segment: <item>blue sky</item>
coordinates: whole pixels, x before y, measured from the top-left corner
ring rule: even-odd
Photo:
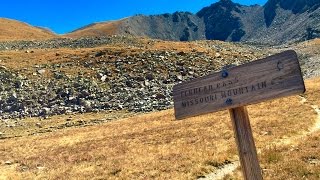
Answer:
[[[0,17],[2,17],[19,20],[35,26],[47,27],[57,33],[60,34],[66,33],[94,22],[98,22],[110,20],[115,20],[134,15],[139,14],[152,15],[150,14],[172,13],[176,11],[187,11],[195,13],[204,7],[218,1],[216,0],[71,0],[5,0],[1,2],[0,11]],[[263,5],[268,0],[233,0],[234,2],[246,5],[258,4]]]

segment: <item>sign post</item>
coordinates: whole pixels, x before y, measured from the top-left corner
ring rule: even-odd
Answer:
[[[229,109],[239,153],[243,174],[246,180],[256,179],[258,180],[262,179],[261,171],[258,160],[248,114],[245,105],[253,104],[272,99],[298,94],[305,92],[305,87],[298,61],[297,54],[291,50],[243,65],[226,69],[219,73],[216,73],[173,86],[173,90],[174,106],[176,119],[180,119],[223,110]]]
[[[239,107],[231,109],[230,110],[230,114],[233,125],[238,151],[240,158],[241,165],[243,173],[244,176],[246,180],[262,180],[262,175],[258,159],[255,145],[254,141],[250,124],[249,118],[246,107]]]

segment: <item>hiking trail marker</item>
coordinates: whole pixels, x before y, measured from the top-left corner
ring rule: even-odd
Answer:
[[[231,119],[233,126],[243,174],[246,180],[261,180],[262,176],[248,115],[246,105],[258,103],[264,101],[282,97],[304,93],[305,87],[296,51],[290,50],[282,53],[278,54],[246,64],[228,69],[224,69],[222,72],[216,73],[203,77],[194,79],[184,83],[178,84],[173,87],[173,92],[174,106],[176,119],[180,119],[223,110],[229,109]]]

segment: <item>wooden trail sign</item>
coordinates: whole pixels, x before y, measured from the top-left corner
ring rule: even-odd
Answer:
[[[188,117],[242,106],[261,102],[267,100],[305,92],[305,88],[296,53],[293,51],[285,51],[285,52],[246,64],[228,69],[221,72],[212,74],[204,77],[195,79],[191,81],[173,86],[173,95],[176,120]]]
[[[261,172],[254,142],[248,114],[245,106],[251,104],[257,103],[268,100],[298,94],[305,92],[305,87],[301,72],[297,55],[294,51],[291,50],[243,65],[224,70],[221,72],[213,74],[174,86],[173,91],[174,106],[176,119],[181,119],[202,114],[219,111],[225,109],[229,109],[230,115],[232,121],[239,154],[244,177],[249,180],[254,179],[262,179]]]

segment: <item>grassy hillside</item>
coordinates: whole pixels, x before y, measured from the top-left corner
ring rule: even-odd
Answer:
[[[65,37],[75,38],[86,37],[96,37],[112,35],[116,35],[118,32],[119,27],[122,23],[123,20],[118,20],[120,21],[112,21],[108,22],[100,23],[93,24],[88,26],[74,31],[65,35]]]
[[[56,37],[56,35],[48,30],[31,26],[27,24],[14,20],[7,19],[3,18],[0,18],[0,41],[22,40],[39,40],[48,39]]]
[[[0,179],[33,179],[37,178],[54,179],[88,179],[92,178],[123,179],[193,179],[204,176],[212,172],[217,171],[225,165],[238,161],[236,148],[229,116],[227,111],[220,112],[179,121],[174,120],[173,109],[114,121],[95,126],[57,130],[53,132],[0,140],[0,157],[1,161],[0,170]],[[260,160],[265,179],[318,179],[320,174],[319,114],[315,111],[320,104],[319,78],[307,81],[307,92],[303,97],[297,96],[266,102],[257,105],[249,106],[249,112]],[[241,174],[237,171],[232,175],[226,177],[241,178]]]

